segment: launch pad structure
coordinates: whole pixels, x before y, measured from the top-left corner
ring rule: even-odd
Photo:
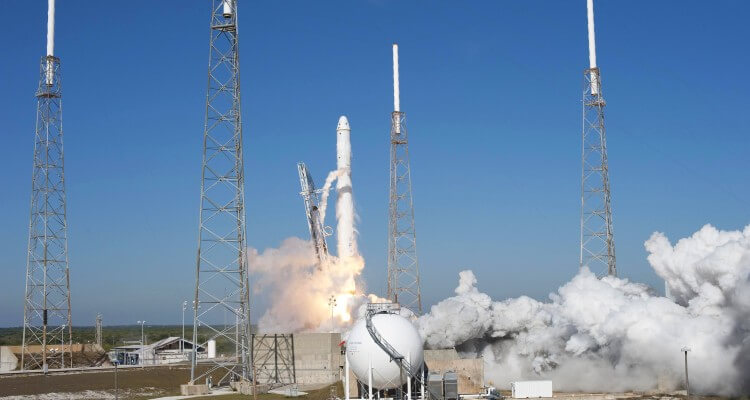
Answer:
[[[327,230],[321,218],[319,206],[320,200],[321,189],[317,189],[304,161],[297,164],[301,189],[300,193],[303,199],[308,226],[311,238],[318,262],[318,267],[323,267],[327,261],[328,255],[328,247],[326,237],[331,235],[330,230]]]
[[[590,67],[584,71],[583,106],[581,199],[580,234],[580,268],[586,267],[598,276],[617,275],[612,217],[606,133],[604,121],[604,110],[606,103],[602,94],[601,74],[596,62],[596,54],[593,0],[587,0],[589,49]]]
[[[419,268],[417,254],[416,236],[409,156],[408,141],[408,135],[405,122],[406,115],[400,109],[398,50],[398,45],[393,43],[394,110],[391,115],[390,148],[390,177],[388,253],[387,298],[391,301],[409,310],[416,315],[421,315],[422,309]]]
[[[249,285],[246,252],[246,240],[244,193],[244,173],[242,135],[237,0],[213,0],[210,27],[208,82],[204,133],[199,226],[195,289],[193,306],[194,318],[192,343],[198,344],[192,348],[190,385],[214,373],[222,375],[217,384],[249,380],[252,374],[251,369],[249,302]],[[206,360],[210,365],[199,373],[196,348],[206,346],[211,339],[231,353],[227,356]],[[209,334],[199,343],[198,329]]]
[[[41,60],[39,85],[36,92],[37,104],[29,230],[27,258],[21,362],[20,369],[59,369],[72,364],[71,338],[72,334],[69,267],[68,260],[66,198],[65,189],[62,114],[62,95],[60,59],[54,55],[55,1],[48,0],[47,53]],[[40,351],[31,351],[39,347]]]

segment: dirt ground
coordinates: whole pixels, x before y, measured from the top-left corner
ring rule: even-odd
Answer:
[[[343,398],[343,387],[342,383],[338,383],[318,390],[305,391],[309,394],[303,396],[297,397],[294,399],[307,400],[327,400],[331,395],[331,386],[335,386],[336,394],[338,397]],[[196,400],[244,400],[253,399],[252,396],[236,394],[230,394],[232,395],[208,396],[197,397]],[[288,400],[292,398],[283,395],[275,394],[259,394],[256,400]]]
[[[7,396],[25,396],[51,394],[56,395],[40,396],[42,398],[114,398],[115,376],[114,370],[79,373],[53,374],[43,375],[17,376],[0,375],[0,398]],[[172,366],[118,369],[117,377],[120,399],[142,399],[173,395],[179,395],[179,385],[188,382],[190,375],[190,367],[186,365]],[[72,396],[72,393],[91,391],[87,397]],[[213,381],[218,381],[218,375]]]

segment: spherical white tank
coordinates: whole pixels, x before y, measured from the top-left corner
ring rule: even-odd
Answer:
[[[373,341],[367,329],[365,320],[361,319],[353,326],[346,343],[346,356],[352,371],[359,381],[368,384],[368,368],[371,363],[373,369],[372,376],[372,385],[374,389],[390,389],[398,387],[401,382],[399,375],[400,369],[397,363]],[[423,341],[418,332],[409,320],[399,315],[393,314],[377,314],[372,317],[373,324],[380,335],[397,351],[406,358],[408,354],[413,373],[417,373],[421,368],[423,361]],[[402,382],[406,382],[405,375]]]

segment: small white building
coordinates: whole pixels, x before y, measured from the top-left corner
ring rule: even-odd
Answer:
[[[175,363],[189,361],[193,351],[193,343],[178,337],[169,337],[153,343],[142,346],[139,344],[119,346],[112,349],[112,358],[117,360],[122,365],[151,365]],[[207,350],[205,346],[197,346],[197,358],[208,358]],[[211,342],[207,347],[211,348]]]

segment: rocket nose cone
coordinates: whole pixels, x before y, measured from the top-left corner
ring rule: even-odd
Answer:
[[[348,120],[346,116],[341,116],[339,119],[337,127],[337,130],[349,130],[350,128]]]

